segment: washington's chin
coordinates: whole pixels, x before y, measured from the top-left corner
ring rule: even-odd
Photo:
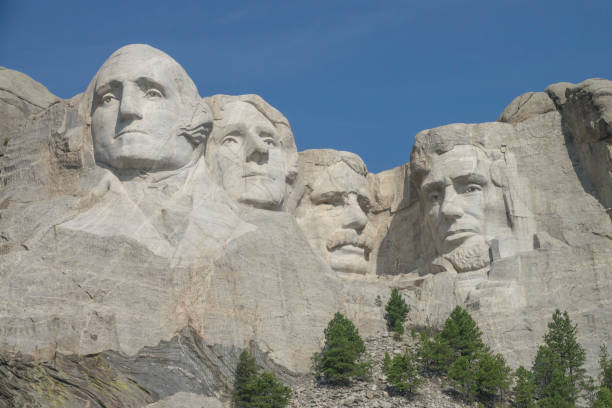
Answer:
[[[368,267],[368,263],[366,251],[363,247],[359,247],[352,245],[344,245],[344,246],[337,248],[332,251],[328,252],[328,258],[330,266],[333,270],[339,272],[351,273],[366,274]]]

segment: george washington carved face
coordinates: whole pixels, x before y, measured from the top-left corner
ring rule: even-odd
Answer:
[[[166,170],[181,168],[191,161],[195,146],[192,139],[180,134],[180,128],[191,119],[198,94],[194,84],[179,64],[163,52],[145,45],[131,45],[122,48],[114,53],[103,65],[96,76],[93,91],[91,130],[96,161],[118,169]]]

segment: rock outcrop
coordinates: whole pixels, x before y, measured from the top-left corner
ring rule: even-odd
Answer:
[[[322,346],[324,327],[337,310],[351,318],[364,336],[375,339],[386,333],[383,307],[391,288],[399,288],[410,305],[409,325],[439,326],[456,304],[466,307],[479,324],[490,347],[504,354],[512,366],[529,365],[555,308],[567,310],[579,329],[579,339],[587,351],[587,369],[594,372],[599,345],[612,342],[612,129],[612,82],[601,79],[551,85],[545,92],[530,92],[515,99],[494,123],[454,124],[419,132],[408,164],[376,174],[369,173],[358,155],[325,149],[298,152],[288,119],[257,95],[202,97],[187,74],[173,58],[149,46],[131,45],[118,50],[105,62],[84,93],[63,101],[21,73],[0,68],[0,288],[0,396],[8,404],[44,406],[54,397],[66,406],[226,406],[230,394],[236,362],[242,350],[249,349],[260,365],[277,373],[286,383],[299,384],[310,368],[310,356]]]

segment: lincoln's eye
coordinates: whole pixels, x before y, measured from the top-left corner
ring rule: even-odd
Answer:
[[[151,98],[160,98],[163,96],[161,92],[158,90],[154,88],[150,88],[152,89],[147,90],[145,94],[146,97]]]
[[[434,191],[435,192],[430,192],[428,195],[430,201],[435,202],[439,200],[440,196],[440,194],[439,193]]]
[[[479,191],[483,190],[481,189],[483,188],[479,185],[475,184],[472,184],[467,187],[466,192],[471,193]]]

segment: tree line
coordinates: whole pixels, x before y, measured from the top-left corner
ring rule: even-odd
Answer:
[[[572,323],[567,312],[555,311],[531,368],[520,367],[513,372],[501,354],[492,352],[482,339],[482,333],[468,312],[458,306],[450,313],[439,333],[433,334],[426,330],[411,330],[411,335],[417,346],[391,356],[386,352],[382,365],[389,391],[410,398],[417,394],[427,378],[440,377],[461,398],[467,402],[478,401],[479,405],[525,408],[573,408],[580,399],[592,408],[612,408],[612,361],[605,345],[600,346],[600,372],[597,380],[587,376],[583,367],[586,359],[585,349],[577,342],[577,325]],[[354,381],[369,381],[373,363],[367,355],[365,345],[353,323],[341,313],[336,313],[324,331],[325,344],[322,350],[313,356],[313,371],[319,386],[348,386]],[[245,350],[241,356],[236,372],[234,399],[237,408],[284,408],[290,403],[291,389],[280,382],[273,373],[261,372],[254,360]],[[385,307],[387,327],[395,340],[401,340],[409,308],[397,289],[393,289]]]

